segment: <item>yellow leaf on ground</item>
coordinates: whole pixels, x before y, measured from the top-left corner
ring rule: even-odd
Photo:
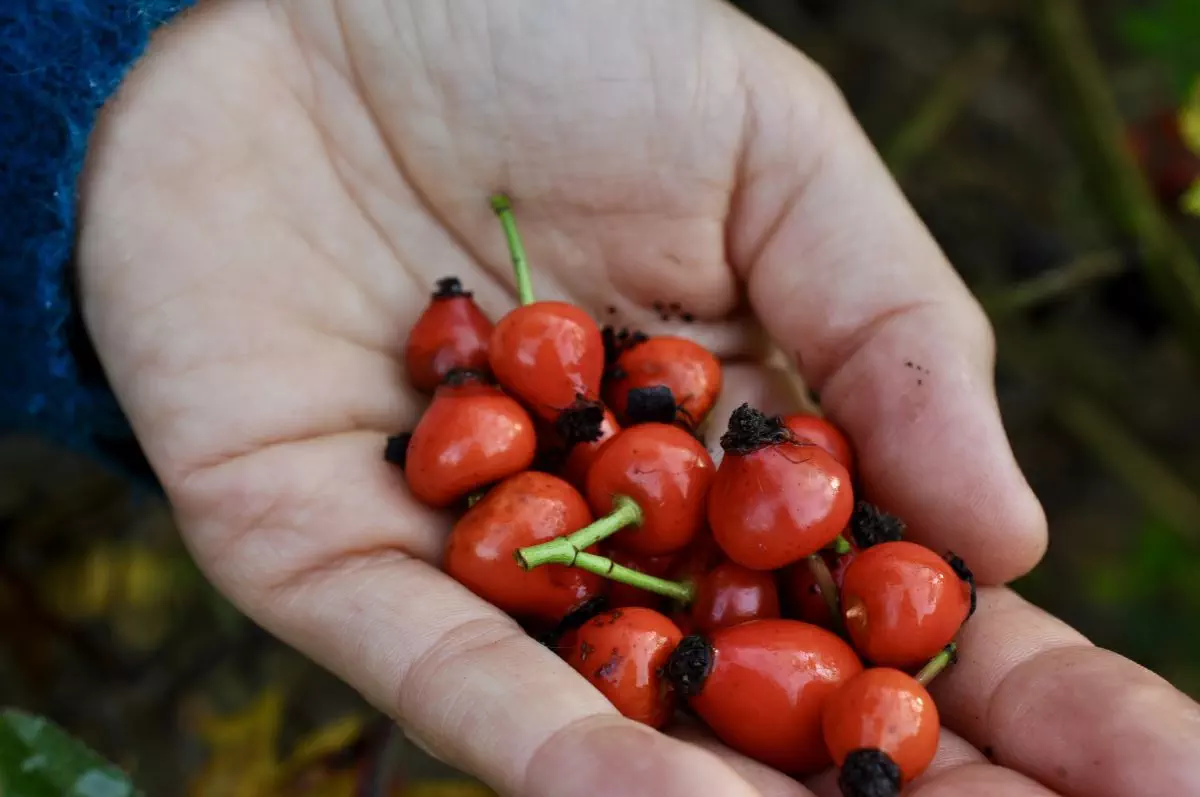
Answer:
[[[1200,217],[1200,180],[1196,180],[1180,200],[1180,206],[1183,212],[1189,215]]]
[[[208,749],[208,761],[193,780],[188,793],[191,797],[262,797],[272,792],[278,768],[276,748],[282,719],[283,696],[278,689],[267,688],[242,711],[222,716],[207,714],[200,718],[198,732]]]

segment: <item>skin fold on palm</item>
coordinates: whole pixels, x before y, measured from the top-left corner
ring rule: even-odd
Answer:
[[[486,197],[504,189],[516,202],[540,297],[573,300],[607,323],[688,333],[731,362],[757,353],[765,333],[782,344],[854,441],[870,495],[906,517],[923,543],[964,556],[984,584],[1002,584],[1033,567],[1045,546],[1044,518],[1010,453],[991,388],[992,335],[982,314],[886,173],[832,83],[804,57],[719,2],[383,0],[284,3],[213,0],[166,28],[101,119],[84,176],[79,271],[85,316],[108,374],[176,510],[188,544],[211,579],[254,619],[351,683],[435,754],[517,795],[803,795],[807,788],[701,740],[689,744],[627,722],[560,660],[437,569],[449,517],[420,507],[379,456],[382,436],[412,426],[422,406],[400,367],[405,336],[439,277],[457,275],[495,319],[515,302],[506,249]],[[1097,795],[1200,793],[1200,772],[1187,753],[1200,738],[1200,712],[1165,682],[1117,656],[1092,649],[1078,635],[1001,588],[985,590],[963,640],[964,659],[934,688],[949,725],[941,757],[913,794]],[[730,365],[717,419],[742,401],[789,409],[775,375],[751,364]],[[697,319],[692,325],[660,320],[654,303],[678,303]],[[929,372],[918,385],[905,361],[920,362]],[[807,787],[829,795],[832,781],[819,778]],[[1120,733],[1101,732],[1100,707]]]

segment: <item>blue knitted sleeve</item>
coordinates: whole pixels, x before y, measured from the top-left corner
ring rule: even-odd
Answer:
[[[71,261],[76,237],[77,181],[97,112],[144,49],[152,32],[193,0],[1,0],[0,11],[0,374],[0,427],[38,432],[80,450],[122,459],[137,455],[125,422],[94,361],[72,299]]]

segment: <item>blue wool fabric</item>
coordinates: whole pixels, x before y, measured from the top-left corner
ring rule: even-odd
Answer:
[[[151,32],[192,2],[181,0],[0,0],[0,427],[38,432],[82,451],[115,455],[134,448],[121,412],[92,362],[72,296],[71,264],[77,229],[77,182],[96,114],[146,47]]]

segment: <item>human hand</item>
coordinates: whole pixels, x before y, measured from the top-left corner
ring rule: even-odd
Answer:
[[[435,754],[512,795],[803,795],[806,787],[721,750],[717,756],[624,720],[565,664],[436,568],[450,519],[418,506],[379,455],[383,435],[412,426],[421,407],[398,365],[406,332],[439,276],[458,275],[494,319],[514,304],[505,244],[485,198],[501,188],[515,198],[540,298],[570,298],[606,321],[662,330],[653,302],[679,302],[698,322],[682,328],[730,360],[755,351],[760,326],[784,345],[855,443],[869,495],[909,521],[916,539],[967,558],[982,583],[999,584],[1030,569],[1046,544],[1043,516],[1008,451],[991,384],[992,339],[986,321],[900,194],[828,80],[805,58],[720,3],[694,0],[489,3],[439,0],[268,3],[213,0],[162,33],[101,120],[85,176],[79,269],[84,312],[103,362],[203,569],[248,615],[352,684]],[[963,659],[936,687],[948,726],[942,758],[916,794],[1047,795],[1023,771],[1067,796],[1200,793],[1200,773],[1190,759],[1200,735],[1198,709],[1154,675],[1100,650],[1002,589],[994,589],[963,632]],[[777,402],[769,374],[750,365],[730,365],[724,404]],[[988,746],[1001,766],[981,764]]]

